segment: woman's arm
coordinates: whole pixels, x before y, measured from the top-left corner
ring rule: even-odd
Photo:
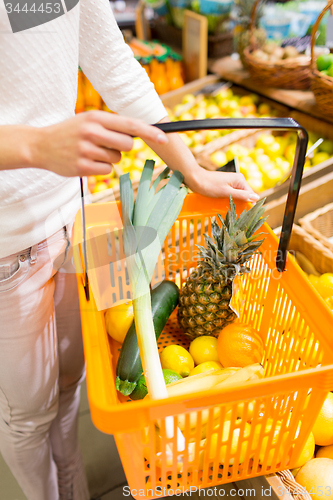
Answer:
[[[79,63],[84,73],[101,96],[111,110],[121,115],[140,119],[147,123],[156,123],[168,115],[146,72],[135,58],[133,52],[125,42],[122,34],[116,22],[108,0],[80,0],[80,24]]]
[[[22,168],[39,168],[48,170],[63,176],[84,176],[111,173],[113,163],[118,162],[121,157],[121,151],[130,151],[133,145],[133,136],[139,136],[144,140],[156,145],[165,143],[169,140],[164,133],[155,127],[146,124],[139,120],[119,116],[101,111],[93,111],[82,113],[72,118],[51,126],[40,128],[21,125],[13,126],[0,126],[0,170],[6,170]]]
[[[231,195],[236,199],[248,201],[255,201],[259,199],[258,195],[254,193],[242,174],[208,171],[199,166],[191,152],[176,132],[168,135],[168,142],[166,145],[156,144],[146,141],[149,146],[158,154],[171,169],[183,172],[185,182],[190,188],[193,191],[209,197],[227,197]],[[170,120],[165,118],[160,121],[165,123]]]
[[[80,66],[98,92],[99,92],[110,109],[122,115],[138,117],[147,123],[154,123],[169,121],[164,107],[145,71],[135,59],[131,50],[124,41],[113,15],[108,0],[80,0]],[[190,151],[177,134],[168,134],[168,145],[152,144],[149,139],[145,141],[164,161],[170,168],[179,170],[183,173],[186,184],[194,191],[212,197],[224,197],[231,194],[236,198],[253,201],[259,198],[246,182],[244,176],[240,174],[229,174],[217,172],[209,172],[203,169],[198,165]]]

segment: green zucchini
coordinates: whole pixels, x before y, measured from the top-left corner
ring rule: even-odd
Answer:
[[[124,342],[122,346],[117,364],[116,373],[116,389],[126,396],[130,395],[135,388],[139,379],[143,372],[134,320],[126,335]],[[164,279],[151,293],[151,301],[152,313],[156,339],[158,339],[168,319],[178,303],[179,295],[179,289],[175,283]]]

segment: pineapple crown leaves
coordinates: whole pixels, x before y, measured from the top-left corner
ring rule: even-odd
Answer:
[[[228,273],[236,274],[240,272],[244,273],[251,271],[245,265],[262,244],[265,239],[256,239],[265,233],[254,234],[264,223],[268,217],[262,217],[264,213],[263,206],[265,199],[259,201],[249,210],[245,209],[237,219],[235,205],[230,195],[230,209],[223,220],[220,214],[217,215],[221,225],[219,225],[215,217],[212,220],[212,238],[206,234],[204,235],[207,248],[197,245],[202,260],[201,265],[212,270],[221,272],[225,275]]]

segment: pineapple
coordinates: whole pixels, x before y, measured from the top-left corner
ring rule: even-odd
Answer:
[[[236,49],[240,56],[241,61],[244,67],[246,66],[243,53],[246,47],[251,46],[252,50],[260,49],[264,44],[267,38],[265,30],[259,28],[259,23],[263,13],[263,1],[257,6],[253,29],[251,31],[251,21],[252,13],[255,2],[255,0],[235,0],[235,18],[236,22],[235,33],[234,31]]]
[[[201,259],[197,268],[193,270],[181,290],[178,311],[178,321],[185,334],[194,337],[205,335],[217,336],[223,327],[236,319],[236,315],[229,305],[232,294],[232,287],[235,276],[250,272],[246,264],[252,257],[264,240],[255,240],[261,233],[253,235],[265,221],[267,217],[262,219],[264,199],[256,203],[248,212],[246,208],[237,220],[235,206],[230,195],[230,208],[224,220],[221,215],[216,214],[222,225],[220,226],[214,217],[212,221],[212,238],[205,233],[205,239],[207,248],[197,245]]]

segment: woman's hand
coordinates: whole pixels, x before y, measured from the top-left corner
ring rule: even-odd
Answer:
[[[111,173],[112,164],[121,161],[121,151],[129,152],[133,146],[133,137],[137,136],[155,145],[162,145],[168,142],[166,134],[154,126],[148,125],[141,121],[101,111],[92,111],[79,114],[72,118],[54,125],[34,130],[33,139],[30,143],[30,154],[27,166],[47,169],[65,177],[105,174]]]
[[[193,170],[193,173],[189,173],[188,178],[184,179],[190,189],[195,192],[206,196],[218,198],[228,198],[230,194],[235,199],[252,202],[256,201],[260,198],[247,183],[243,174],[235,173],[229,173],[217,171],[207,171],[200,167]]]
[[[185,144],[177,133],[169,133],[168,136],[169,141],[167,145],[147,143],[164,161],[172,170],[178,170],[183,174],[185,183],[192,191],[208,197],[222,198],[232,196],[233,198],[246,201],[257,201],[259,198],[247,183],[243,175],[236,173],[226,173],[214,171],[208,171],[199,166],[196,160],[190,150]],[[170,120],[166,117],[159,122],[167,124]]]

